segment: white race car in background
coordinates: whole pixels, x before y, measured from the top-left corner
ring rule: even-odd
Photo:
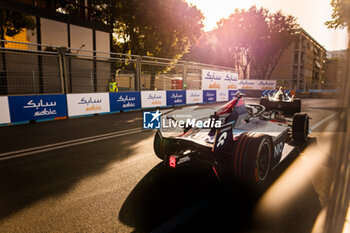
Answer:
[[[274,94],[272,96],[268,95],[264,97],[261,97],[260,102],[260,104],[264,106],[267,110],[274,110],[281,111],[285,114],[288,115],[292,115],[301,111],[301,99],[297,98],[294,98],[294,95],[290,96],[280,87],[278,91]]]

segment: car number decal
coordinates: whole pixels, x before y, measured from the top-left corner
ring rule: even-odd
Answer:
[[[227,132],[223,132],[225,133],[222,133],[218,140],[217,147],[218,147],[224,144],[224,142],[227,137]]]

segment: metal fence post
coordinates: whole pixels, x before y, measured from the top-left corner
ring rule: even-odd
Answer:
[[[6,56],[5,51],[1,51],[2,61],[2,69],[0,73],[0,95],[7,95],[8,93],[8,84],[6,68],[7,68],[6,63]],[[4,16],[4,9],[1,9],[0,14],[0,26],[1,24],[0,31],[0,39],[3,40],[4,40],[4,30],[3,26]],[[5,45],[4,41],[1,41],[1,47],[5,49]]]
[[[58,49],[59,63],[59,69],[61,84],[62,93],[65,94],[69,93],[68,92],[67,85],[67,73],[66,58],[65,54],[67,50],[67,48],[65,47],[61,47]]]
[[[37,93],[36,83],[35,70],[33,69],[32,71],[33,81],[34,93]]]
[[[136,60],[136,71],[135,86],[135,91],[141,91],[141,64],[142,57],[137,57]]]
[[[186,90],[187,88],[187,66],[188,62],[186,62],[183,66],[183,79],[182,90]]]
[[[94,82],[95,79],[94,78],[95,76],[93,70],[92,72],[91,70],[90,75],[91,81],[90,79],[91,83],[91,90],[92,92],[96,92],[95,89],[96,85],[95,87]]]
[[[2,69],[0,73],[0,95],[7,95],[8,93],[8,84],[7,73],[6,56],[5,51],[1,51],[2,61]],[[5,48],[5,43],[3,42],[1,42],[1,47]]]

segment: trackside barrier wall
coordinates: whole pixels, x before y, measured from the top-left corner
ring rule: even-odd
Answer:
[[[228,90],[228,99],[230,100],[234,99],[237,92],[237,90]]]
[[[86,93],[82,94],[67,94],[68,114],[68,116],[74,116],[91,115],[99,113],[106,113],[110,112],[110,110],[109,93]]]
[[[8,98],[7,96],[3,97],[0,97],[0,110],[1,108],[0,115],[0,124],[7,124],[11,122],[10,117],[9,109]]]
[[[228,91],[226,90],[217,90],[217,102],[221,102],[228,101]]]
[[[216,102],[216,94],[217,94],[216,90],[203,90],[203,103],[212,103]]]
[[[66,118],[67,114],[67,107],[66,96],[63,94],[59,94],[57,95],[40,95],[18,96],[9,96],[8,100],[10,115],[11,122],[16,123],[21,122],[25,122],[33,120],[39,121],[52,120],[57,119]]]
[[[168,106],[177,105],[185,105],[186,103],[186,91],[180,90],[176,90],[172,91],[166,91],[166,95],[167,103]]]
[[[208,103],[221,102],[234,99],[237,90],[180,90],[171,90],[167,91],[151,91],[131,92],[99,93],[68,94],[15,96],[4,96],[0,97],[0,125],[6,125],[10,123],[27,123],[31,121],[42,121],[64,119],[68,117],[73,117],[134,110],[147,109],[161,107],[169,107],[179,105],[186,105]],[[263,95],[271,94],[277,90],[266,90],[262,91]],[[240,92],[245,92],[245,90],[240,90]]]
[[[165,107],[167,104],[166,95],[166,91],[141,91],[141,104],[142,108],[148,108],[161,107]]]
[[[141,109],[141,93],[139,92],[117,92],[113,93],[109,93],[110,111],[113,112],[128,111],[133,110],[137,110]]]
[[[186,90],[186,104],[190,104],[203,103],[203,91],[201,90]]]

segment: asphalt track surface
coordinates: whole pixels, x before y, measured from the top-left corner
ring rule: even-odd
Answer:
[[[0,232],[209,232],[260,232],[260,228],[252,218],[256,204],[272,183],[299,157],[303,157],[303,151],[288,158],[280,167],[273,172],[273,176],[268,185],[261,190],[253,190],[241,184],[237,184],[227,187],[219,183],[211,170],[203,166],[184,166],[175,170],[166,168],[153,152],[153,130],[142,130],[142,111],[120,113],[78,118],[66,120],[0,127]],[[311,179],[296,204],[286,208],[283,218],[279,219],[274,232],[310,232],[316,218],[322,207],[322,195]],[[337,121],[340,111],[335,100],[321,100],[309,99],[303,100],[302,111],[308,113],[312,118],[310,123],[313,130],[309,144],[317,144],[318,136],[325,133],[330,137],[336,130],[328,126]],[[193,106],[192,108],[218,107],[218,104]],[[328,140],[324,140],[320,148],[327,147]],[[255,103],[255,99],[247,99],[247,103]]]

